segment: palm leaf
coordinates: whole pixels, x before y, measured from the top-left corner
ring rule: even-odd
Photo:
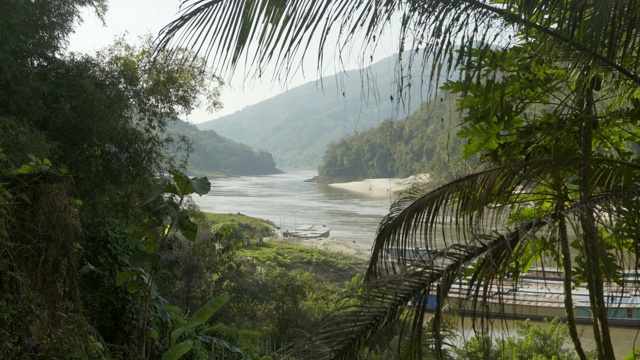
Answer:
[[[488,212],[485,205],[498,201],[504,204],[519,204],[523,199],[542,198],[550,195],[536,190],[535,184],[543,180],[552,171],[576,172],[587,163],[585,159],[547,159],[489,169],[436,188],[421,196],[413,194],[398,200],[380,226],[364,287],[365,291],[354,295],[355,301],[329,317],[307,341],[294,348],[295,357],[321,359],[350,359],[383,329],[396,321],[404,310],[410,310],[412,328],[405,330],[415,336],[410,337],[417,359],[420,355],[420,327],[424,323],[425,309],[421,306],[409,306],[413,300],[435,293],[438,299],[433,328],[437,349],[442,349],[442,340],[439,333],[441,312],[450,287],[472,265],[473,272],[468,278],[468,293],[475,299],[470,311],[474,320],[488,317],[487,296],[494,280],[509,277],[513,262],[525,244],[538,236],[551,236],[555,230],[555,222],[562,216],[576,222],[581,212],[595,208],[603,215],[597,218],[599,227],[613,231],[624,222],[640,221],[637,201],[640,191],[638,187],[640,170],[639,166],[602,158],[588,159],[590,165],[595,169],[593,179],[599,185],[589,199],[576,198],[561,211],[550,211],[537,218],[514,225],[511,229],[504,227],[505,215],[499,210]],[[401,251],[390,257],[388,248],[425,248],[432,253],[432,261],[413,261]],[[638,239],[640,229],[636,226],[623,236],[628,239]],[[452,226],[445,239],[441,239],[442,225],[447,222]],[[622,247],[608,250],[623,255],[628,249]],[[578,241],[582,236],[578,224],[574,224]],[[630,265],[620,258],[619,267]]]
[[[293,70],[298,69],[298,61],[317,43],[318,70],[322,69],[323,54],[334,51],[349,51],[349,44],[364,43],[360,56],[363,64],[367,63],[378,39],[388,30],[392,21],[400,21],[399,51],[420,49],[424,60],[431,59],[440,65],[448,64],[447,69],[453,69],[453,63],[464,62],[464,57],[455,53],[462,46],[481,49],[489,45],[504,46],[515,41],[526,41],[526,36],[515,39],[505,38],[505,34],[518,32],[527,36],[532,31],[565,49],[572,60],[582,64],[600,65],[636,84],[640,84],[638,52],[640,36],[640,3],[633,0],[589,1],[508,0],[493,4],[480,0],[345,0],[335,1],[290,0],[183,0],[179,17],[162,29],[158,41],[158,51],[184,47],[193,49],[210,60],[220,73],[232,72],[243,61],[255,71],[250,76],[258,77],[272,62],[275,66],[274,79],[287,78]],[[433,66],[431,77],[438,75],[441,67]]]
[[[380,279],[369,281],[364,284],[365,292],[357,298],[356,304],[341,309],[333,316],[326,320],[325,324],[303,344],[295,348],[293,352],[296,357],[312,359],[352,359],[363,346],[389,324],[395,322],[411,301],[421,296],[426,297],[435,290],[438,297],[438,304],[442,303],[450,286],[458,275],[460,270],[480,256],[502,252],[507,248],[513,247],[521,238],[522,231],[513,231],[509,237],[501,237],[485,246],[469,247],[452,246],[440,252],[431,267],[410,267],[395,275],[390,275]],[[413,308],[419,318],[412,323],[422,325],[424,313],[422,306]],[[532,222],[527,233],[543,225],[538,222]],[[420,343],[416,340],[415,351],[421,351]],[[440,325],[436,323],[433,328],[438,331]]]

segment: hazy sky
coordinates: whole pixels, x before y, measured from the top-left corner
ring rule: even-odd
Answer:
[[[125,34],[128,41],[132,43],[136,43],[139,36],[150,33],[156,36],[160,29],[176,17],[180,0],[110,0],[108,12],[105,19],[106,27],[99,20],[92,11],[86,11],[83,16],[84,22],[76,28],[75,32],[70,38],[69,50],[76,52],[90,53],[110,45],[115,37]],[[228,83],[223,90],[221,99],[224,105],[223,109],[212,114],[202,110],[195,111],[184,120],[194,123],[198,123],[209,120],[238,111],[244,107],[262,101],[286,90],[310,81],[318,81],[315,59],[315,54],[311,48],[309,60],[304,62],[304,76],[300,73],[290,78],[286,84],[278,83],[271,83],[271,78],[268,74],[261,79],[255,79],[249,82],[244,81],[243,71],[239,68],[232,79],[223,79]],[[376,61],[392,54],[396,48],[389,39],[388,46],[381,45],[376,53]],[[322,75],[329,75],[336,72],[336,68],[331,60],[327,62]],[[346,59],[348,69],[357,67],[356,59]],[[330,54],[326,54],[325,59],[331,59]]]

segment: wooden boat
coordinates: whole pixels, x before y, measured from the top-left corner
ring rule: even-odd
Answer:
[[[324,238],[329,237],[330,232],[330,228],[323,225],[301,225],[291,230],[286,230],[282,233],[284,237],[305,238]]]

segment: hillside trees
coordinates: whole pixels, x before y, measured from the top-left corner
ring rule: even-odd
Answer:
[[[328,146],[318,171],[320,177],[329,181],[353,181],[368,178],[405,177],[428,172],[439,178],[447,178],[464,172],[464,164],[462,148],[463,139],[450,135],[457,132],[458,112],[454,112],[455,102],[452,97],[441,94],[440,100],[421,104],[415,112],[404,120],[396,121],[387,120],[376,127],[344,138]]]
[[[130,265],[130,257],[143,245],[136,233],[153,214],[142,208],[150,190],[162,180],[157,177],[167,169],[179,165],[180,159],[173,159],[165,153],[167,138],[164,132],[167,122],[194,109],[199,95],[208,95],[215,105],[217,96],[215,79],[197,61],[184,62],[179,57],[151,59],[150,42],[135,47],[121,41],[95,56],[64,54],[65,39],[76,23],[83,6],[95,7],[101,14],[105,9],[104,1],[4,1],[0,6],[0,186],[2,196],[0,215],[0,310],[4,314],[0,320],[0,358],[98,358],[112,351],[125,357],[132,354],[143,302],[140,296],[114,286],[116,274]],[[183,57],[193,60],[189,52],[182,52]]]
[[[175,138],[188,137],[193,151],[188,154],[189,160],[187,168],[190,173],[207,175],[211,174],[242,175],[263,175],[280,173],[271,154],[262,150],[255,150],[248,146],[228,139],[211,130],[200,130],[194,126],[179,121],[169,127],[168,132]]]
[[[362,346],[389,323],[395,321],[414,297],[436,291],[441,307],[453,281],[472,265],[470,289],[481,305],[488,284],[524,271],[527,262],[548,255],[564,269],[566,304],[574,346],[580,358],[586,358],[569,315],[571,310],[570,281],[573,276],[588,283],[594,334],[599,360],[615,358],[607,324],[607,309],[601,279],[621,284],[620,272],[638,267],[631,255],[638,253],[637,230],[638,164],[626,150],[626,142],[637,142],[637,89],[640,84],[638,54],[640,3],[629,0],[583,2],[439,0],[311,2],[302,0],[289,3],[259,0],[241,4],[221,1],[191,2],[180,18],[166,28],[160,46],[165,47],[175,38],[177,43],[195,46],[206,42],[206,53],[232,71],[251,46],[257,46],[259,56],[251,59],[258,70],[275,61],[277,75],[287,75],[297,60],[296,52],[306,53],[313,38],[319,38],[318,58],[322,61],[333,29],[342,36],[341,50],[356,39],[374,47],[377,38],[397,15],[401,19],[400,50],[410,47],[440,65],[461,64],[461,106],[470,112],[463,135],[471,137],[467,152],[483,154],[492,161],[479,171],[433,189],[410,192],[394,205],[378,230],[361,305],[347,308],[312,335],[310,343],[299,346],[300,354],[313,358],[352,358]],[[435,261],[406,267],[406,259],[388,256],[388,247],[424,247],[437,254]],[[419,359],[424,311],[418,308],[413,311],[410,342],[415,346],[412,356]],[[604,90],[608,99],[597,105],[597,93]],[[568,227],[575,231],[576,241],[568,242]],[[574,246],[579,255],[567,253],[567,244]],[[492,204],[505,205],[492,212],[485,208]],[[186,37],[176,36],[182,28],[190,31]],[[441,75],[436,65],[430,76]],[[505,53],[496,52],[496,47],[506,47]],[[219,37],[229,31],[238,36]],[[442,312],[436,309],[436,324]],[[436,346],[440,341],[436,327]],[[521,206],[532,201],[533,207]]]

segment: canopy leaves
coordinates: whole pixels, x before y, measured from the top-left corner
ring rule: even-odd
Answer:
[[[423,56],[423,64],[435,63],[428,77],[432,79],[460,70],[460,80],[446,88],[459,94],[459,105],[464,114],[462,137],[468,138],[467,154],[478,154],[487,161],[483,169],[438,187],[416,189],[397,201],[379,227],[363,293],[311,336],[309,343],[298,345],[299,354],[312,358],[352,358],[367,341],[406,310],[411,312],[409,340],[417,349],[412,355],[418,359],[424,311],[423,306],[409,307],[410,302],[436,290],[441,301],[456,278],[466,282],[474,311],[485,312],[488,292],[508,277],[515,278],[535,261],[550,261],[562,270],[565,300],[572,340],[579,357],[585,359],[572,314],[572,280],[587,285],[598,357],[605,360],[614,357],[607,316],[611,303],[606,301],[601,279],[624,287],[623,272],[638,268],[638,161],[632,150],[637,144],[639,67],[640,3],[633,0],[592,1],[500,0],[408,0],[280,1],[184,0],[181,16],[160,32],[158,51],[182,45],[203,52],[213,65],[232,73],[242,62],[254,69],[258,77],[269,64],[276,68],[275,78],[286,79],[317,40],[318,71],[334,45],[340,57],[361,44],[359,59],[364,63],[371,57],[379,39],[392,24],[399,23],[399,54],[411,49],[412,57]],[[442,300],[436,308],[434,327],[437,355],[443,350],[438,333]],[[430,258],[411,259],[403,249],[425,249]]]

